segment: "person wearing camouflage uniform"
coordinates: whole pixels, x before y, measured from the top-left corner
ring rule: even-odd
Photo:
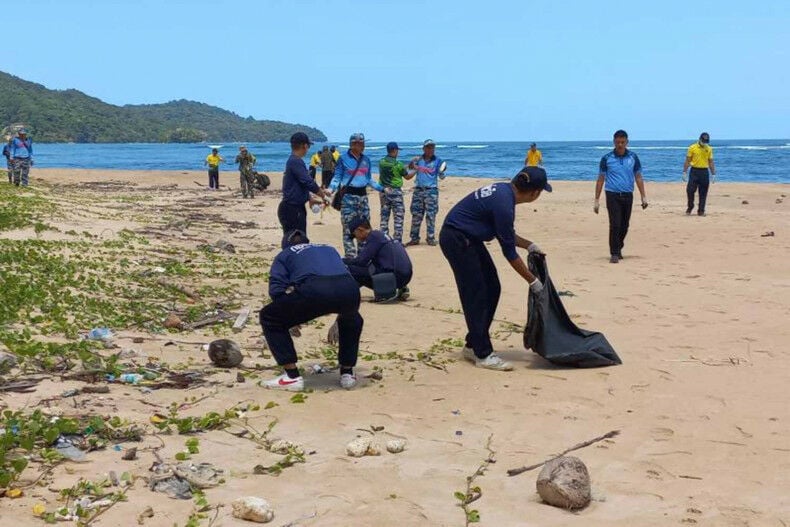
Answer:
[[[380,229],[385,235],[389,235],[389,220],[391,212],[394,213],[394,228],[393,239],[402,242],[403,226],[405,211],[402,188],[404,179],[410,179],[414,175],[409,175],[405,165],[397,160],[399,148],[396,142],[390,142],[387,146],[387,156],[382,159],[379,164],[379,182],[384,187],[384,191],[381,195],[381,214]]]
[[[348,230],[348,226],[353,218],[357,217],[370,221],[370,209],[366,190],[368,186],[382,193],[384,189],[379,183],[372,179],[372,165],[370,159],[364,154],[365,142],[364,134],[360,133],[351,134],[349,149],[339,157],[335,170],[335,174],[330,184],[330,189],[333,193],[340,188],[345,188],[345,194],[342,199],[341,216],[343,242],[345,257],[352,258],[357,255],[357,248],[353,234]]]
[[[255,181],[254,166],[257,160],[254,155],[249,152],[245,146],[241,146],[238,154],[235,159],[235,163],[239,165],[240,177],[240,184],[243,196],[245,198],[249,197],[254,199],[254,185]]]
[[[405,246],[414,246],[420,244],[420,231],[423,218],[426,218],[427,244],[433,246],[437,245],[435,234],[435,222],[438,211],[439,197],[438,180],[446,177],[438,170],[443,161],[435,155],[435,142],[429,139],[424,142],[423,149],[424,154],[413,159],[409,165],[409,170],[416,170],[416,181],[410,209],[412,216],[412,224],[410,234],[410,240]]]
[[[14,185],[27,187],[29,183],[29,172],[30,168],[33,164],[33,158],[32,139],[28,138],[25,129],[20,129],[17,134],[18,136],[12,139],[9,146],[10,159]]]

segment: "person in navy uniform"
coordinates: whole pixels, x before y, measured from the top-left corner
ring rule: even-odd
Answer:
[[[272,302],[260,310],[260,321],[266,341],[276,361],[284,370],[283,374],[261,384],[267,388],[300,391],[304,390],[304,381],[296,365],[298,359],[289,329],[324,315],[336,313],[339,332],[339,345],[340,385],[347,390],[357,385],[353,369],[356,365],[363,320],[359,312],[360,300],[359,286],[347,269],[337,251],[331,245],[311,244],[304,232],[295,229],[285,237],[285,249],[275,257],[270,271],[269,292]]]
[[[351,274],[360,286],[373,288],[373,275],[381,273],[391,273],[395,275],[397,291],[394,298],[381,298],[376,300],[384,302],[397,299],[406,300],[409,295],[408,285],[411,280],[413,272],[411,261],[403,245],[398,241],[378,230],[373,230],[369,221],[360,217],[356,217],[349,222],[349,229],[361,247],[359,254],[355,257],[343,259]]]
[[[515,208],[517,204],[532,202],[538,199],[543,191],[552,192],[543,167],[523,167],[509,182],[496,183],[483,187],[468,195],[455,205],[447,215],[440,233],[440,247],[454,274],[468,330],[462,356],[478,367],[502,371],[512,370],[513,366],[494,353],[489,333],[501,292],[501,287],[496,268],[484,242],[497,238],[504,255],[514,270],[529,283],[530,290],[539,295],[544,286],[539,279],[530,272],[525,262],[516,252],[517,246],[531,253],[544,254],[536,244],[517,235],[514,230]]]
[[[628,141],[628,134],[623,130],[619,130],[614,133],[614,149],[602,157],[599,166],[599,174],[595,189],[594,212],[598,215],[600,205],[599,198],[605,183],[606,203],[610,223],[609,234],[610,263],[617,263],[623,258],[622,251],[625,239],[628,232],[633,202],[634,182],[640,191],[642,209],[646,209],[648,205],[642,175],[641,162],[636,154],[627,149]]]

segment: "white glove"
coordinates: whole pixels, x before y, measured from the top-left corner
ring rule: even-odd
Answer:
[[[598,214],[599,212],[600,204],[598,199],[597,198],[594,202],[594,206],[593,209],[595,214]]]
[[[540,294],[543,290],[544,287],[542,282],[537,277],[533,282],[529,284],[530,291],[535,294]]]
[[[685,171],[682,174],[681,178],[683,182],[687,182],[688,179],[687,174]]]
[[[545,255],[545,254],[536,243],[531,243],[528,247],[528,252],[531,253],[536,253],[541,255]]]
[[[710,182],[713,183],[717,182],[716,181],[716,174],[711,174],[710,178]]]

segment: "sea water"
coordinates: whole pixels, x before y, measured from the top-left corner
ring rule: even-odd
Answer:
[[[35,168],[66,168],[156,170],[200,170],[211,148],[206,144],[34,144]],[[732,140],[712,142],[719,181],[790,183],[790,140]],[[446,142],[437,139],[436,155],[448,163],[448,176],[499,178],[511,178],[522,166],[529,142],[482,142],[478,141]],[[601,157],[613,148],[610,141],[564,142],[553,141],[538,143],[550,179],[567,180],[595,180]],[[679,181],[687,148],[694,140],[681,141],[632,141],[629,146],[640,158],[645,179],[649,181]],[[257,170],[264,172],[278,172],[283,170],[290,151],[288,143],[245,143],[258,160]],[[399,141],[401,149],[399,158],[405,161],[422,153],[421,143],[414,141]],[[235,171],[233,163],[240,143],[223,144],[220,152],[227,162],[220,170]],[[375,164],[386,154],[385,143],[372,142],[367,144],[365,152]],[[318,143],[310,152],[320,150],[324,143]]]

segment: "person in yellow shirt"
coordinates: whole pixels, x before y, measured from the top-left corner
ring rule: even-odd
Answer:
[[[526,166],[542,166],[543,163],[541,151],[537,149],[536,143],[532,143],[528,151],[524,162]]]
[[[699,190],[699,197],[698,216],[705,216],[706,200],[710,183],[715,182],[716,169],[713,158],[713,149],[709,144],[710,138],[708,132],[703,132],[700,136],[698,142],[693,144],[688,148],[683,170],[682,180],[687,182],[687,195],[688,201],[686,215],[690,215],[694,208],[695,193]],[[692,168],[687,179],[686,174],[690,166]]]
[[[332,154],[336,164],[341,155],[338,149],[334,145],[330,147],[330,151]]]
[[[321,159],[320,155],[318,151],[317,151],[311,156],[310,160],[309,175],[315,182],[316,176],[317,167],[321,165]]]
[[[211,153],[206,158],[203,165],[208,167],[209,183],[209,188],[213,190],[219,190],[219,164],[224,161],[224,158],[219,155],[218,149],[214,148]]]

